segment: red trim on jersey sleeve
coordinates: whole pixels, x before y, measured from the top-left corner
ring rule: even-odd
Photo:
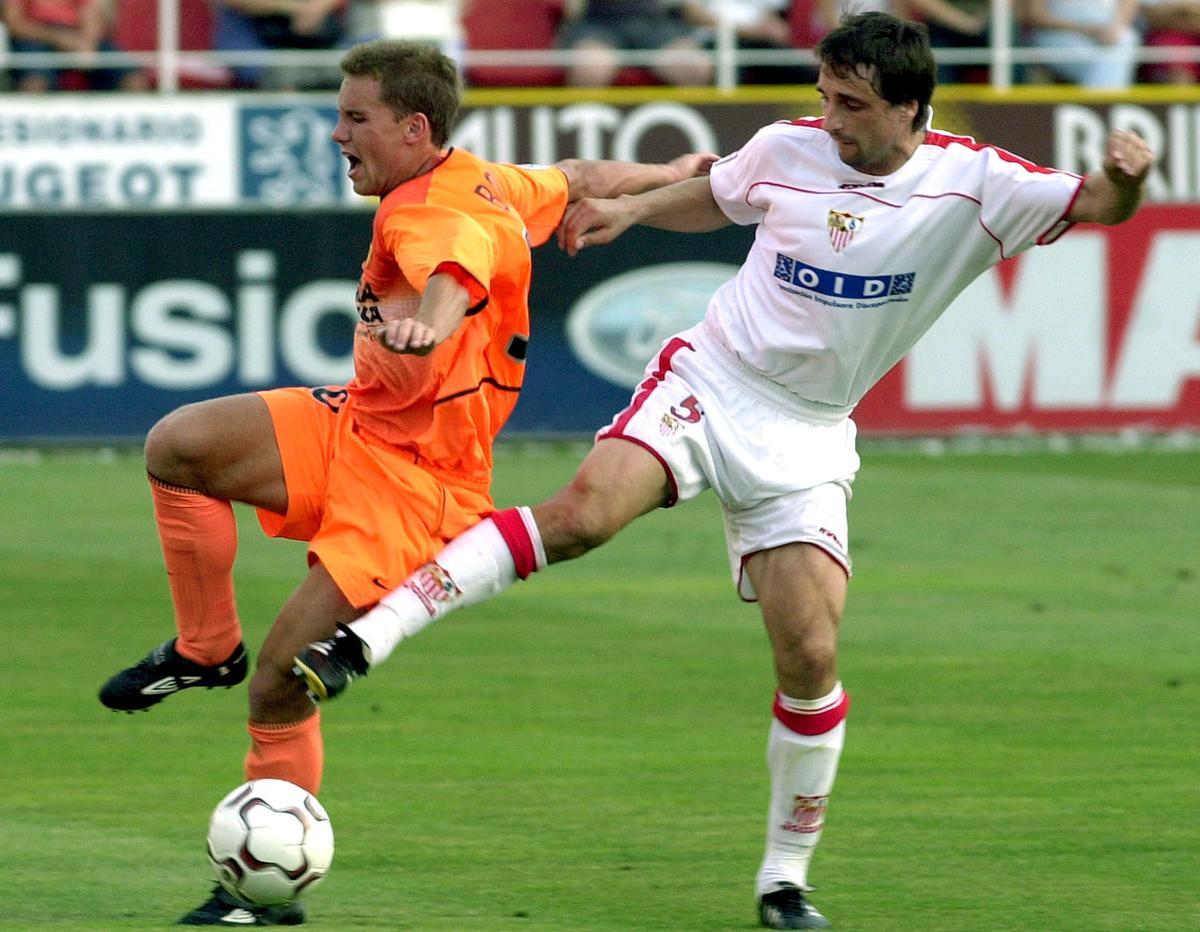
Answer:
[[[1068,219],[1079,197],[1085,179],[1080,178],[1079,185],[1060,218],[1045,232],[1035,241],[1038,246],[1051,244],[1055,242],[1076,224]]]
[[[1059,239],[1067,232],[1074,227],[1075,222],[1067,219],[1069,212],[1069,208],[1060,219],[1054,224],[1035,241],[1035,245],[1041,246],[1055,243]],[[1071,202],[1074,203],[1074,197]]]
[[[973,151],[979,152],[990,151],[994,153],[1003,161],[1019,165],[1032,172],[1047,174],[1072,174],[1061,170],[1042,166],[1020,157],[1006,150],[996,146],[977,142],[971,137],[953,135],[939,132],[927,131],[925,138],[925,144],[946,148],[952,145],[961,145]]]
[[[1077,179],[1079,185],[1061,216],[1033,241],[1037,245],[1047,245],[1056,241],[1074,225],[1068,218],[1077,200],[1084,180],[1083,176],[1059,169],[1042,166],[1020,157],[1002,148],[993,145],[978,143],[971,137],[931,131],[926,131],[925,144],[947,148],[952,145],[959,145],[976,152],[991,152],[1004,162],[1020,166],[1031,173],[1044,174],[1060,174]],[[1001,258],[1006,258],[1001,241],[984,225],[985,230],[1001,245]]]

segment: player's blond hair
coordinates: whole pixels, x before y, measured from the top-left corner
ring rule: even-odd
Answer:
[[[432,144],[440,146],[446,143],[461,103],[462,87],[455,63],[434,46],[405,40],[382,40],[356,45],[347,52],[339,65],[345,76],[369,76],[379,81],[381,98],[400,118],[418,112],[424,114],[430,123]]]

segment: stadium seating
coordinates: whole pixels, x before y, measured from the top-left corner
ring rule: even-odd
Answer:
[[[471,4],[463,19],[466,49],[479,51],[502,50],[554,50],[557,31],[563,17],[563,0],[478,0]],[[512,87],[561,85],[564,81],[564,68],[544,65],[488,65],[467,68],[466,75],[468,83],[474,86],[507,86]],[[647,69],[628,67],[619,72],[613,85],[622,86],[662,83]]]
[[[118,46],[127,51],[152,51],[158,48],[158,0],[122,0],[118,5],[113,36]],[[179,26],[179,44],[182,51],[210,51],[212,46],[213,13],[207,0],[179,0],[180,21]],[[180,68],[179,79],[181,87],[196,89],[216,89],[230,87],[233,83],[231,71],[226,67],[211,65],[188,65]],[[150,71],[152,80],[156,80],[156,72]]]
[[[563,14],[563,0],[484,0],[471,4],[463,19],[465,43],[468,50],[548,50],[553,48],[557,29]],[[540,65],[489,65],[467,68],[466,76],[469,83],[476,86],[537,86],[558,85],[563,82],[563,68]]]
[[[822,30],[817,22],[813,3],[809,0],[795,0],[790,6],[787,14],[792,36],[792,47],[802,49],[812,49],[822,37]]]

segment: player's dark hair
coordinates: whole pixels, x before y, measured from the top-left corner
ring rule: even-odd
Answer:
[[[440,146],[446,142],[460,106],[462,89],[455,63],[434,46],[403,40],[382,40],[357,45],[350,49],[339,64],[345,76],[369,76],[379,81],[381,98],[400,118],[416,112],[425,114],[430,123],[432,144]]]
[[[883,12],[867,12],[847,16],[819,42],[816,51],[822,65],[839,77],[857,76],[868,80],[879,95],[893,105],[916,101],[918,107],[912,126],[914,131],[923,128],[928,120],[929,106],[936,82],[936,68],[925,25],[902,20]]]

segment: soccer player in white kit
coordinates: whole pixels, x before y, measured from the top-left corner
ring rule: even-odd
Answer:
[[[769,928],[828,928],[829,923],[808,900],[808,864],[818,841],[842,746],[849,699],[836,674],[836,638],[850,574],[846,505],[859,462],[851,413],[864,394],[902,357],[973,278],[1006,257],[1055,240],[1074,222],[1121,223],[1135,212],[1154,156],[1139,137],[1117,131],[1109,137],[1104,165],[1086,178],[1033,165],[1005,151],[928,129],[935,68],[924,30],[881,12],[849,16],[819,44],[822,117],[769,125],[702,177],[638,196],[580,201],[567,212],[558,241],[569,252],[609,242],[634,223],[683,232],[706,232],[733,222],[758,225],[754,243],[738,274],[715,293],[703,323],[670,339],[648,366],[629,406],[604,428],[570,484],[541,505],[498,512],[456,539],[437,558],[333,639],[313,644],[297,658],[297,669],[316,701],[331,698],[437,616],[488,597],[549,563],[576,557],[608,540],[637,516],[713,489],[722,503],[733,580],[742,598],[760,604],[778,675],[767,747],[771,784],[765,857],[755,880],[760,922]]]

